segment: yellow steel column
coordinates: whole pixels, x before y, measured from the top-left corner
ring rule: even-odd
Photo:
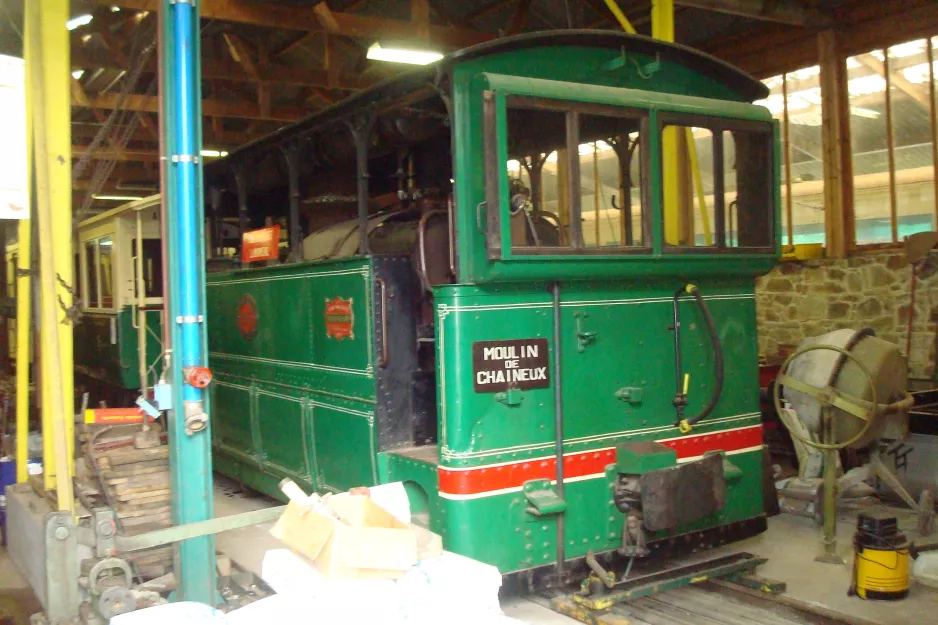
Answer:
[[[18,247],[16,269],[14,275],[17,311],[16,322],[16,444],[17,482],[22,483],[28,481],[28,445],[30,400],[31,304],[32,299],[30,269],[31,271],[31,220],[25,219],[18,223]],[[28,209],[32,220],[35,216],[34,212],[35,204],[31,182],[34,176],[32,137],[32,82],[28,67],[24,67],[24,76],[26,111],[26,153]],[[24,22],[24,42],[29,41],[33,35],[34,25],[29,19]]]
[[[31,90],[29,115],[33,117],[33,151],[37,185],[37,208],[48,210],[47,221],[42,221],[43,210],[36,210],[40,221],[40,259],[43,271],[40,307],[44,315],[40,325],[42,379],[43,465],[45,490],[59,490],[59,509],[72,509],[71,481],[74,433],[73,339],[71,326],[66,320],[60,301],[71,307],[73,299],[63,284],[70,286],[73,282],[72,253],[70,96],[70,53],[68,32],[65,25],[69,17],[69,0],[45,0],[41,3],[25,2],[25,21],[28,25],[25,49],[26,67]],[[68,476],[57,489],[56,475]]]
[[[675,127],[666,127],[662,135],[662,170],[664,234],[666,244],[673,245],[681,243],[680,236],[681,229],[680,191],[683,187],[679,178],[678,154],[677,143],[679,139],[679,130]],[[674,0],[652,0],[652,37],[669,42],[674,42]]]
[[[29,274],[30,266],[31,244],[30,220],[19,221],[17,267],[19,275],[13,276],[16,283],[16,301],[17,307],[16,330],[16,446],[17,482],[22,483],[28,480],[27,464],[28,460],[29,411],[30,333],[31,281]],[[27,160],[29,164],[32,149],[28,147]],[[27,117],[27,133],[32,129]],[[28,164],[29,178],[32,170]]]

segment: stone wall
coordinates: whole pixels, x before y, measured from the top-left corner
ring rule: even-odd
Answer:
[[[779,263],[772,271],[757,282],[756,291],[760,353],[770,363],[780,362],[806,337],[819,335],[836,329],[871,327],[880,338],[897,343],[905,354],[910,305],[911,271],[902,251],[891,250],[836,260],[825,259]],[[935,365],[935,339],[938,328],[938,275],[917,281],[910,357],[910,374],[914,377],[931,377]]]

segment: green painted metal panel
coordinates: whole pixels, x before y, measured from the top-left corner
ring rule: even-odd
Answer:
[[[213,321],[209,328],[210,357],[213,369],[221,374],[244,380],[255,378],[295,388],[316,389],[338,396],[374,401],[374,354],[371,322],[371,269],[369,259],[353,259],[329,263],[288,265],[210,275],[208,280],[209,314]],[[352,300],[354,333],[352,337],[337,339],[327,334],[325,320],[325,302],[337,297]],[[238,310],[249,297],[256,310],[256,332],[247,338],[238,327]]]
[[[561,320],[564,427],[566,455],[565,469],[574,475],[577,462],[615,462],[614,445],[629,440],[681,439],[672,402],[675,392],[673,337],[671,332],[672,296],[681,283],[635,281],[570,282],[562,285]],[[497,478],[498,466],[527,459],[530,465],[553,462],[553,388],[524,390],[519,405],[510,406],[497,400],[494,393],[476,393],[472,385],[472,343],[479,341],[551,337],[553,309],[546,284],[442,287],[436,291],[442,467],[463,468],[492,466]],[[466,498],[444,498],[446,547],[491,563],[505,572],[550,563],[555,559],[555,520],[530,516],[520,487],[507,494],[496,491]],[[693,429],[692,438],[713,433],[707,448],[719,448],[725,430],[755,427],[759,425],[755,307],[751,281],[697,281],[716,321],[724,351],[726,384],[714,413]],[[576,474],[565,489],[567,558],[619,547],[623,517],[611,503],[609,492],[616,473],[600,465],[589,475]],[[713,385],[713,357],[704,322],[692,299],[681,299],[683,369],[692,375],[688,416],[708,402]],[[744,475],[728,486],[727,505],[719,516],[673,531],[677,533],[748,519],[761,514],[761,468],[760,454],[747,451],[731,456]],[[642,389],[640,402],[626,401],[616,394],[623,387]],[[595,332],[593,340],[579,348],[577,321],[581,332]]]
[[[286,476],[320,490],[341,490],[376,483],[374,410],[375,394],[375,351],[372,316],[373,271],[370,258],[357,258],[338,261],[296,264],[212,274],[208,277],[209,313],[214,322],[209,326],[210,357],[215,379],[213,420],[217,453],[228,458],[219,468],[274,496],[280,496],[275,482]],[[351,302],[351,337],[327,332],[326,303],[337,298]],[[249,320],[244,319],[244,305],[250,309]]]
[[[356,486],[368,486],[378,483],[375,454],[373,413],[345,405],[331,405],[316,402],[313,407],[314,439],[316,455],[319,466],[321,487],[327,490],[344,491]]]
[[[75,366],[82,373],[121,389],[136,389],[140,387],[138,362],[138,349],[135,310],[131,307],[126,307],[115,313],[85,313],[75,327]],[[148,327],[146,359],[149,364],[157,363],[155,368],[157,376],[162,369],[162,363],[158,359],[161,352],[161,341],[162,323],[160,310],[153,310],[146,313]]]
[[[311,433],[307,432],[305,398],[296,393],[286,392],[276,387],[262,388],[257,389],[255,396],[257,420],[257,435],[261,441],[264,468],[270,472],[308,481],[311,479],[308,457],[306,446],[297,442],[309,440]]]

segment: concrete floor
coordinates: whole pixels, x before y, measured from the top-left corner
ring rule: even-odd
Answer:
[[[5,547],[0,547],[0,625],[28,625],[30,615],[41,611],[41,606],[32,591],[23,575],[19,571],[10,558]]]
[[[855,515],[843,514],[838,527],[839,551],[849,564],[833,565],[814,562],[814,557],[820,550],[819,529],[808,519],[783,515],[770,519],[768,531],[759,536],[700,554],[697,560],[747,550],[769,559],[759,572],[762,576],[787,582],[786,601],[808,606],[814,605],[839,614],[844,622],[859,625],[907,625],[938,622],[938,591],[914,583],[909,598],[896,603],[864,601],[846,594],[850,581],[851,539],[855,524]],[[5,549],[0,549],[0,625],[27,623],[29,615],[41,609],[25,580],[10,560]],[[282,545],[268,533],[272,523],[227,532],[217,537],[218,548],[244,569],[259,574],[264,552]],[[216,484],[215,508],[218,517],[276,505],[271,499],[245,495],[232,483],[220,480]],[[527,623],[547,625],[570,625],[576,621],[556,614],[540,603],[524,598],[513,597],[502,600],[502,607],[507,615]],[[913,517],[907,511],[897,511],[902,529],[910,534],[915,525]]]
[[[747,551],[769,559],[759,570],[759,575],[788,583],[786,600],[805,606],[814,605],[840,615],[845,622],[858,624],[908,625],[938,622],[938,591],[913,583],[909,598],[898,602],[875,602],[847,596],[852,566],[852,538],[855,527],[855,514],[844,513],[838,525],[839,551],[848,564],[834,565],[815,562],[814,558],[820,551],[820,531],[812,520],[786,515],[770,518],[768,531],[756,537],[702,553],[688,561]],[[268,533],[272,523],[229,532],[218,536],[218,548],[244,569],[259,574],[263,556],[267,549],[282,545]],[[569,625],[577,621],[559,615],[532,600],[514,597],[503,600],[502,607],[506,615],[532,624]],[[216,514],[222,516],[276,504],[268,498],[241,495],[233,484],[219,481],[216,487]],[[897,510],[902,530],[910,535],[915,525],[914,517],[906,511]]]

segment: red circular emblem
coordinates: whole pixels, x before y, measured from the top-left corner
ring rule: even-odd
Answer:
[[[258,319],[257,311],[254,299],[249,295],[245,295],[240,299],[237,309],[237,326],[242,336],[247,340],[253,339],[257,331]]]

